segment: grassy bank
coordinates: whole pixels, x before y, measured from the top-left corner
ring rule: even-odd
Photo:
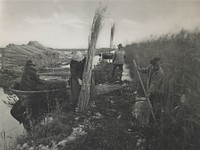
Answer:
[[[125,89],[121,91],[116,91],[116,92],[104,95],[95,99],[94,100],[90,109],[87,114],[80,114],[72,111],[68,112],[63,112],[52,114],[55,119],[52,123],[45,125],[36,127],[36,128],[25,136],[19,139],[19,143],[23,144],[26,142],[30,145],[37,145],[41,144],[46,145],[50,145],[51,141],[55,141],[57,143],[71,134],[73,128],[77,127],[81,125],[83,130],[87,132],[85,136],[74,143],[67,146],[68,149],[75,149],[73,150],[79,149],[83,150],[84,149],[113,148],[128,147],[130,148],[135,146],[133,140],[136,141],[134,132],[131,132],[131,122],[132,118],[131,113],[131,107],[130,103],[134,102],[132,95],[132,89],[128,88],[130,89]],[[128,99],[124,100],[124,97],[128,97]]]
[[[79,150],[94,150],[92,149],[105,150],[115,149],[118,150],[135,150],[139,149],[158,150],[198,150],[200,147],[199,143],[200,135],[200,121],[199,114],[200,102],[199,103],[200,90],[199,85],[200,81],[199,73],[200,60],[200,32],[196,31],[192,32],[182,31],[180,33],[172,35],[165,35],[159,38],[153,39],[139,43],[134,43],[125,47],[127,55],[126,61],[129,65],[133,79],[133,83],[129,84],[126,88],[97,97],[92,100],[90,110],[85,114],[81,114],[68,110],[67,108],[51,113],[51,115],[54,119],[54,121],[46,125],[40,125],[26,135],[18,139],[21,144],[26,142],[30,145],[37,145],[42,144],[51,146],[53,140],[56,144],[61,140],[70,135],[74,128],[80,126],[87,134],[79,138],[75,142],[68,145],[62,149]],[[159,55],[161,57],[163,64],[163,68],[165,72],[164,89],[165,96],[163,100],[165,103],[165,110],[162,114],[160,122],[158,125],[152,124],[145,126],[139,126],[136,119],[132,115],[132,108],[135,102],[135,96],[133,93],[138,87],[138,81],[132,61],[133,57],[137,62],[139,66],[144,67],[148,65],[150,59],[155,55]],[[112,68],[111,64],[103,62],[94,70],[97,83],[110,82],[111,78],[110,76]]]

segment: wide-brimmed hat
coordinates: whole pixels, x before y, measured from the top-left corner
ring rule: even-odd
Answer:
[[[160,57],[157,56],[155,57],[151,60],[150,61],[150,62],[153,66],[157,61],[161,61]]]
[[[74,54],[73,53],[72,59],[76,61],[82,61],[84,58],[83,54],[81,54],[83,53],[79,51],[77,52]]]
[[[28,60],[25,65],[26,67],[35,66],[32,61],[33,60]]]
[[[158,57],[154,57],[153,60],[156,61],[160,61],[161,60],[160,57],[156,56]]]
[[[119,44],[118,45],[119,50],[120,48],[124,48],[123,47],[121,43]]]

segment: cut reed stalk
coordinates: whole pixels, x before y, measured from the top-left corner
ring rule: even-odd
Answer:
[[[78,110],[79,112],[83,112],[87,111],[89,104],[91,83],[92,73],[92,66],[93,58],[95,54],[96,45],[99,34],[101,27],[103,15],[106,10],[106,7],[99,6],[99,7],[96,11],[94,16],[91,31],[91,33],[89,37],[88,49],[86,63],[84,68],[83,79],[83,83],[81,89],[81,91],[79,97],[78,106]]]

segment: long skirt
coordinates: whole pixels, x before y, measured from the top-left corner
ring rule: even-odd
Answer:
[[[74,77],[70,77],[70,93],[71,105],[74,109],[75,108],[78,102],[79,94],[80,94],[81,86],[79,84],[78,80],[73,78]]]
[[[78,107],[77,106],[78,101],[81,89],[81,85],[80,87],[78,80],[73,78],[74,77],[70,77],[70,92],[71,106],[74,108]],[[91,86],[90,97],[94,97],[96,92],[95,89],[95,83],[93,78],[92,76]]]

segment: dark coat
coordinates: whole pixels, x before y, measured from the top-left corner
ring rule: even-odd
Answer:
[[[71,77],[76,80],[81,79],[82,80],[83,75],[84,67],[86,60],[86,58],[83,59],[83,60],[79,62],[74,60],[71,60],[70,65]]]
[[[74,107],[74,109],[77,105],[78,100],[81,88],[81,85],[79,85],[78,79],[81,79],[82,81],[83,75],[84,67],[86,60],[86,58],[83,59],[83,60],[79,62],[74,60],[71,60],[70,65],[70,73],[71,71],[70,80],[70,96],[72,107]]]
[[[114,53],[113,58],[113,64],[124,64],[125,62],[126,53],[125,52],[123,49],[119,49],[121,50],[118,50]]]
[[[21,90],[26,91],[33,91],[42,90],[43,88],[43,82],[36,73],[36,69],[32,67],[29,66],[25,68],[25,70],[22,75],[20,86]]]
[[[163,84],[164,72],[162,68],[160,66],[158,69],[154,69],[152,65],[150,65],[146,68],[142,68],[141,71],[142,73],[146,73],[148,77],[147,80],[146,89],[147,87],[147,92],[151,93],[155,93],[157,92],[162,93],[163,88]]]

